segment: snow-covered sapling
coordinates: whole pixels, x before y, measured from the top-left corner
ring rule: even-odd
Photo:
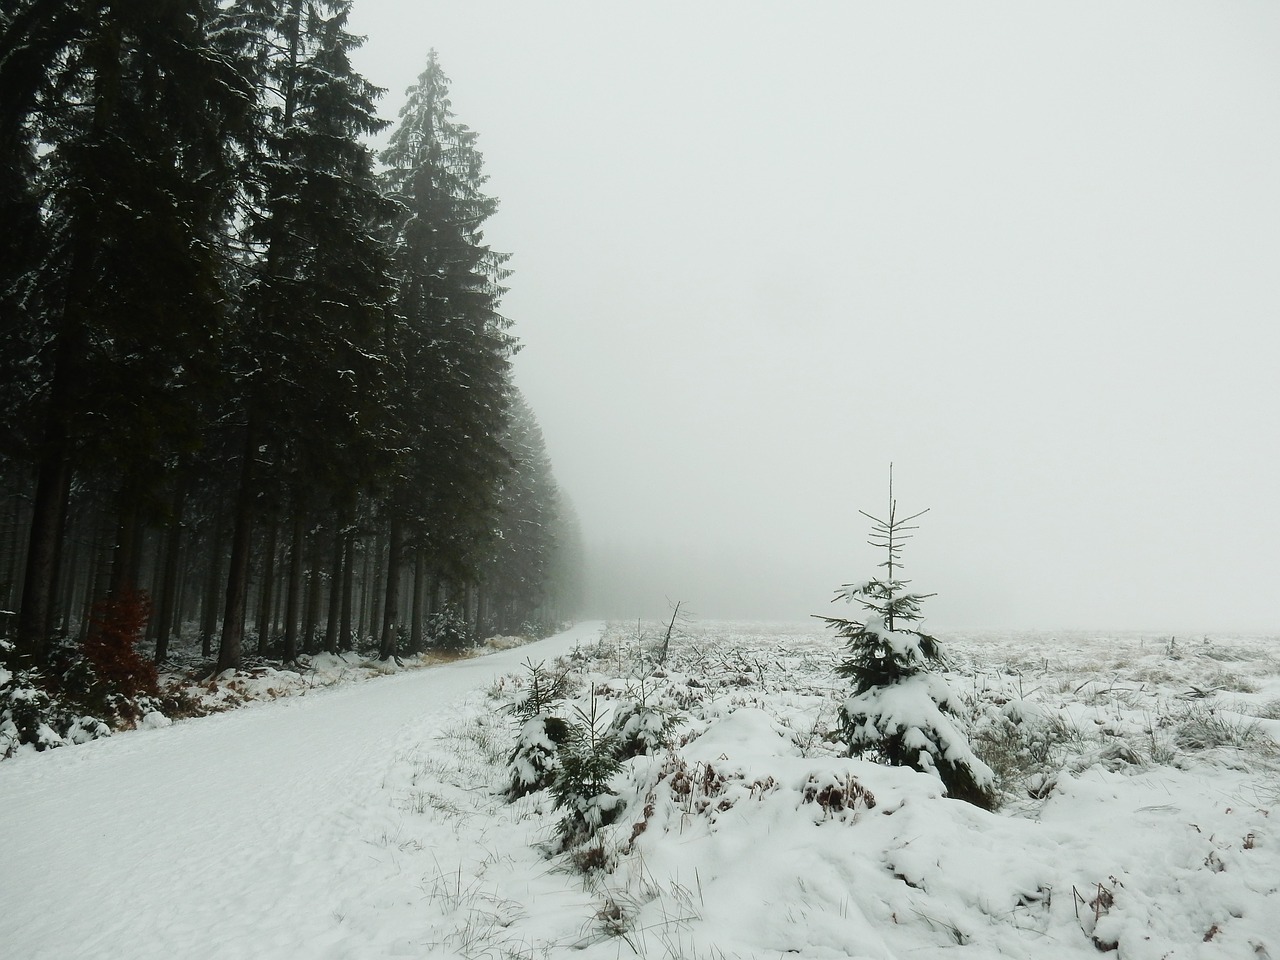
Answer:
[[[512,707],[512,712],[521,726],[515,747],[508,760],[511,781],[507,791],[508,799],[514,800],[547,787],[554,781],[560,766],[559,751],[570,738],[571,730],[570,724],[552,713],[567,694],[567,680],[565,674],[549,671],[542,662],[535,664],[527,660],[524,666],[529,674],[526,692]]]
[[[933,594],[911,593],[900,578],[902,545],[916,527],[909,524],[928,510],[899,518],[894,498],[891,466],[887,520],[859,511],[873,523],[870,545],[886,550],[885,577],[840,587],[834,599],[859,604],[863,610],[862,620],[820,617],[845,640],[850,655],[836,669],[840,675],[854,680],[854,691],[840,709],[840,721],[851,754],[933,773],[941,779],[949,795],[989,810],[994,804],[994,774],[973,752],[965,734],[954,724],[954,697],[945,679],[933,671],[944,663],[937,639],[915,628],[921,618],[920,602]]]
[[[459,651],[473,646],[475,641],[465,616],[454,606],[447,606],[440,611],[429,616],[426,621],[425,630],[428,646],[435,649],[450,651]]]
[[[84,714],[79,703],[63,697],[57,689],[58,684],[17,654],[14,644],[0,638],[0,760],[10,758],[25,744],[37,751],[108,736],[112,733],[107,724],[98,718]]]
[[[602,827],[613,823],[623,810],[622,800],[610,786],[610,781],[621,769],[616,739],[597,712],[597,702],[593,696],[589,713],[575,706],[578,719],[567,742],[560,749],[560,769],[551,788],[556,810],[562,810],[564,815],[557,825],[562,849],[568,849],[590,839]]]
[[[674,731],[681,721],[677,716],[662,708],[651,687],[642,678],[629,692],[632,696],[619,700],[615,707],[609,727],[610,735],[615,739],[618,758],[623,760],[642,755],[654,755],[668,746]]]

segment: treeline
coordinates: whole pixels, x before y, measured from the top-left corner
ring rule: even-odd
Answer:
[[[59,637],[83,638],[98,598],[150,595],[149,636],[160,661],[183,623],[197,624],[204,652],[226,670],[254,651],[293,660],[303,651],[338,651],[370,638],[384,657],[422,648],[436,634],[513,632],[566,617],[574,604],[574,525],[557,492],[536,419],[512,386],[509,363],[518,346],[499,310],[508,257],[486,246],[481,228],[494,211],[474,133],[453,117],[445,78],[433,51],[378,162],[364,140],[384,127],[374,108],[380,92],[352,68],[347,0],[8,0],[0,14],[0,287],[0,595],[17,655],[36,665],[48,660]]]

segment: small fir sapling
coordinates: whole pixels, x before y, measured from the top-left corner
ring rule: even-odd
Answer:
[[[443,610],[426,617],[425,632],[428,647],[439,650],[452,651],[459,651],[467,649],[475,645],[475,641],[471,633],[469,625],[460,611],[455,606],[446,606]]]
[[[901,547],[916,527],[909,524],[928,510],[899,518],[893,494],[891,465],[887,520],[859,511],[873,523],[870,545],[886,551],[885,577],[840,587],[834,599],[859,604],[863,609],[863,620],[819,616],[846,641],[849,655],[837,668],[837,673],[854,681],[854,693],[840,708],[840,722],[852,756],[869,756],[892,765],[903,765],[939,776],[951,797],[991,810],[995,801],[993,771],[974,754],[965,735],[953,721],[953,695],[944,678],[932,671],[944,663],[937,639],[917,629],[921,601],[933,595],[908,592],[907,581],[899,579]]]
[[[574,708],[580,721],[572,727],[569,739],[560,749],[560,769],[551,787],[555,808],[565,814],[556,826],[564,850],[591,839],[600,828],[614,822],[624,808],[621,799],[608,784],[621,769],[617,739],[601,721],[594,698],[589,712]]]
[[[597,702],[593,696],[589,713],[575,706],[579,722],[574,725],[569,740],[560,747],[560,769],[551,787],[555,809],[564,811],[564,815],[557,825],[562,850],[566,850],[590,839],[602,827],[613,823],[623,810],[622,800],[608,784],[621,769],[617,740],[597,712]]]
[[[524,666],[528,673],[528,686],[524,695],[512,707],[512,712],[521,725],[516,745],[507,761],[511,779],[506,796],[512,801],[550,786],[555,779],[560,767],[560,751],[571,735],[570,724],[552,713],[566,696],[568,683],[565,674],[548,671],[543,662],[535,664],[527,660]]]
[[[619,700],[615,707],[609,727],[609,732],[616,742],[618,758],[624,760],[643,755],[654,755],[668,746],[675,728],[682,721],[659,706],[645,680],[641,679],[629,692],[632,696]]]

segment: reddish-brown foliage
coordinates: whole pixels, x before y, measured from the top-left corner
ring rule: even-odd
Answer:
[[[152,611],[151,599],[144,591],[131,590],[101,599],[93,605],[88,636],[84,644],[85,655],[92,665],[97,677],[114,692],[131,699],[143,694],[155,696],[158,692],[158,676],[156,666],[137,650]]]

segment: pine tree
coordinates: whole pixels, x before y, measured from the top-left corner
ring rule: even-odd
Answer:
[[[900,518],[894,497],[891,465],[887,518],[881,518],[859,511],[873,523],[870,545],[885,551],[884,576],[840,587],[834,599],[859,604],[865,612],[861,620],[821,617],[846,642],[850,656],[837,667],[837,673],[854,681],[854,692],[840,708],[840,722],[852,756],[869,756],[887,763],[933,773],[941,779],[950,796],[989,809],[994,805],[994,774],[972,751],[965,736],[952,720],[954,698],[944,678],[934,672],[944,664],[938,640],[918,628],[921,601],[933,595],[908,591],[909,581],[900,579],[902,546],[917,528],[911,524],[928,510]]]

